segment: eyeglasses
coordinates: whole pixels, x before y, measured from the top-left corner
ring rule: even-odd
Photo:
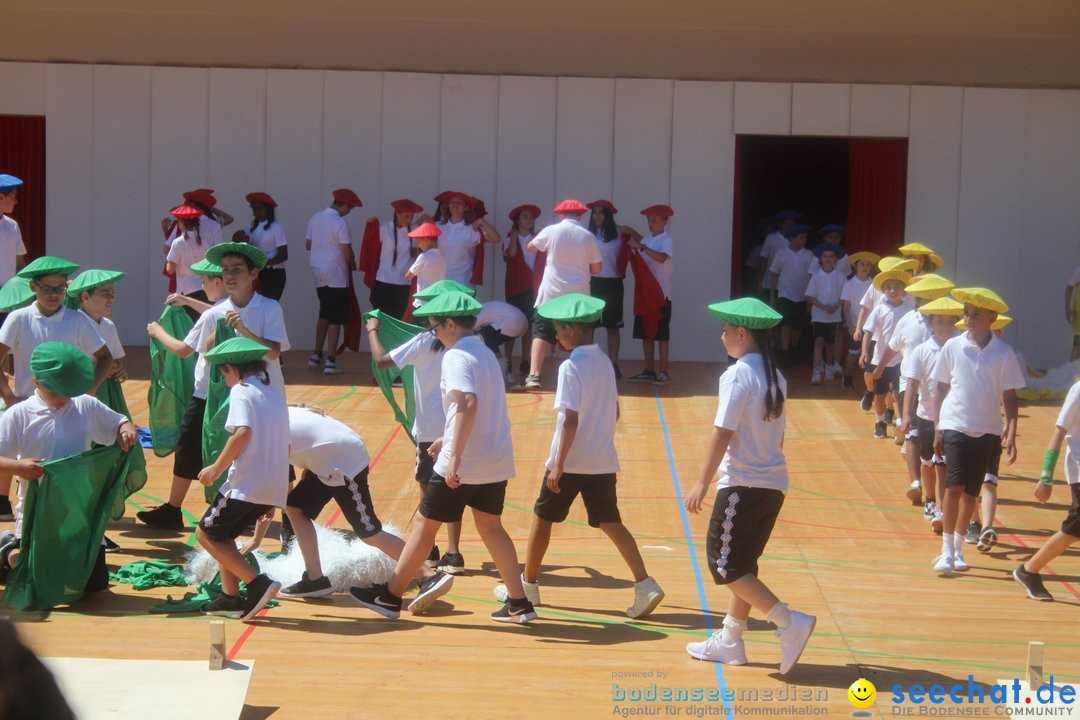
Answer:
[[[37,282],[33,282],[33,285],[45,295],[61,295],[67,292],[67,285],[56,286],[52,286],[41,284]]]

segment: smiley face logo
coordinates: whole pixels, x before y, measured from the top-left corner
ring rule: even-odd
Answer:
[[[848,690],[848,697],[853,706],[857,708],[867,708],[874,703],[876,695],[876,689],[873,684],[865,679],[860,678],[851,685]]]

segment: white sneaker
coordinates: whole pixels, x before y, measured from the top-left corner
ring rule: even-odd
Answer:
[[[922,488],[921,481],[915,480],[911,482],[905,496],[915,505],[922,505]]]
[[[747,658],[745,652],[745,644],[741,638],[732,645],[724,645],[721,640],[723,630],[717,630],[706,640],[699,642],[691,642],[686,644],[686,650],[691,657],[699,660],[716,662],[729,665],[743,665],[747,663]]]
[[[664,598],[665,594],[653,577],[649,576],[640,582],[634,584],[635,596],[633,605],[626,610],[626,615],[631,618],[638,618],[646,616],[654,610]]]
[[[327,360],[324,365],[323,372],[324,375],[331,375],[342,374],[343,370],[336,365],[336,362],[329,360]]]
[[[950,573],[954,570],[953,560],[954,556],[943,553],[936,557],[934,562],[933,569],[935,572],[944,573]]]
[[[816,617],[796,611],[790,611],[791,622],[786,628],[781,628],[776,631],[776,636],[780,640],[781,650],[780,674],[788,674],[798,661],[816,625]]]
[[[810,383],[812,385],[820,385],[822,381],[823,371],[820,365],[813,370],[813,371]]]
[[[313,369],[317,369],[322,361],[322,353],[314,353],[309,357],[308,366]]]
[[[842,371],[840,365],[836,363],[833,363],[826,366],[825,373],[825,379],[831,381],[837,379],[841,375]]]
[[[538,581],[531,583],[525,580],[523,573],[521,579],[525,594],[526,599],[535,606],[541,606],[540,595],[540,585]],[[499,583],[493,590],[493,594],[496,600],[506,603],[509,599],[508,591],[504,583]]]
[[[961,572],[969,570],[970,567],[963,557],[961,549],[957,548],[952,557],[954,571]]]
[[[935,510],[933,518],[931,521],[931,525],[932,529],[935,534],[941,534],[943,530],[943,511]]]

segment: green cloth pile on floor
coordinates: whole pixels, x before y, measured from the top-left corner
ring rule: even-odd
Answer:
[[[130,583],[135,590],[143,590],[158,587],[188,586],[183,566],[161,561],[135,561],[122,566],[114,573],[109,574],[113,582]],[[199,612],[202,606],[214,600],[222,593],[220,572],[211,581],[200,583],[196,592],[185,593],[183,597],[175,599],[170,594],[163,603],[149,607],[148,612],[154,614],[167,614]],[[258,561],[250,552],[245,559],[258,573],[259,569]],[[269,603],[267,607],[275,607],[279,602],[275,599]],[[245,584],[240,583],[241,591],[245,590]]]

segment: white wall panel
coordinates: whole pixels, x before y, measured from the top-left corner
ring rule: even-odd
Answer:
[[[792,123],[791,134],[805,136],[846,136],[850,133],[851,111],[851,86],[846,84],[803,84],[793,84],[792,93]]]
[[[609,198],[612,192],[614,115],[615,111],[615,81],[610,79],[558,78],[556,172],[555,194],[558,202],[567,197],[574,197],[584,202],[599,198]]]
[[[792,101],[792,85],[785,83],[760,83],[738,82],[734,84],[734,102],[733,113],[735,134],[791,135]]]
[[[322,195],[320,202],[329,202],[328,192],[339,187],[352,187],[365,204],[357,213],[358,217],[366,218],[373,215],[388,219],[388,203],[397,198],[382,196],[380,183],[382,111],[382,73],[329,71],[325,75],[323,104]],[[310,213],[298,213],[306,220]]]
[[[46,65],[34,63],[0,63],[3,80],[3,93],[0,93],[0,114],[19,115],[44,115],[46,111]]]
[[[860,85],[852,85],[851,94],[851,135],[858,137],[907,137],[909,132],[909,123],[911,90],[910,86],[894,86]]]
[[[94,68],[86,65],[52,64],[46,67],[46,248],[50,254],[73,257],[91,238],[87,220],[93,216],[95,188],[94,181]],[[138,237],[132,236],[129,241],[146,245],[151,243],[151,236]],[[139,208],[136,219],[143,222],[147,208]],[[138,295],[131,295],[131,301],[138,306],[144,301]]]
[[[382,197],[391,200],[400,197],[411,197],[429,212],[434,210],[433,196],[439,192],[439,157],[441,76],[432,74],[385,73],[383,77],[382,112],[382,151],[381,174]]]
[[[963,89],[944,87],[914,87],[911,92],[905,232],[908,241],[920,241],[936,249],[946,260],[945,275],[956,278],[957,264],[956,246],[960,179],[962,127],[963,119]]]
[[[286,203],[285,211],[291,203],[291,199],[276,196],[274,189],[266,185],[266,127],[267,119],[266,94],[267,70],[210,69],[208,187],[215,189],[221,208],[236,216],[238,224],[249,218],[243,198],[247,193],[258,190],[268,191],[281,203]],[[230,234],[238,225],[226,229],[226,236]]]

